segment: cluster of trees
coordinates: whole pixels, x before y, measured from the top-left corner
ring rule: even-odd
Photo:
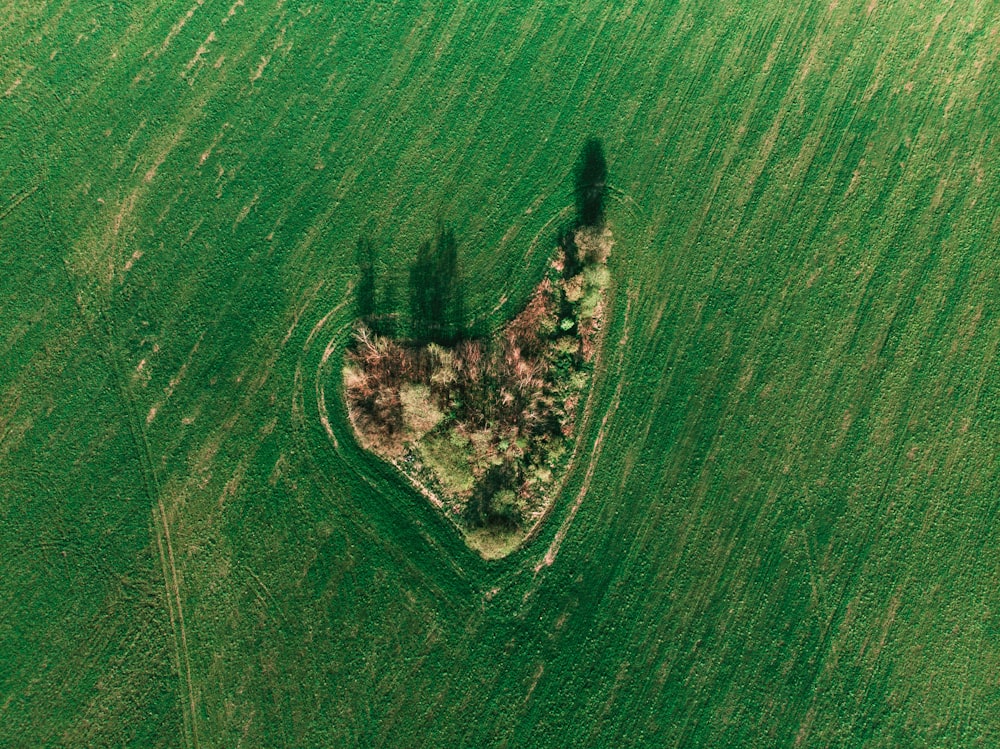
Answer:
[[[524,503],[519,493],[530,471],[545,467],[552,447],[562,442],[572,411],[566,404],[573,393],[566,391],[568,373],[582,362],[574,336],[558,328],[557,303],[562,291],[546,278],[524,310],[491,339],[467,338],[450,347],[434,344],[419,345],[372,334],[366,326],[359,326],[348,354],[349,367],[345,377],[347,397],[356,425],[372,445],[396,455],[404,448],[404,409],[401,392],[408,385],[421,385],[437,411],[449,414],[448,429],[458,436],[464,458],[486,470],[477,476],[464,518],[470,527],[515,528],[522,522]],[[564,356],[568,361],[559,374],[552,371]],[[553,348],[558,339],[563,345],[561,349]]]

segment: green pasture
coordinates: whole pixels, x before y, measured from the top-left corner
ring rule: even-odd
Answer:
[[[1000,744],[1000,241],[1000,5],[992,3],[726,1],[530,3],[1,0],[0,38],[0,746],[273,747],[988,747]],[[401,310],[409,261],[440,218],[456,228],[471,311],[495,325],[514,314],[543,274],[559,227],[573,216],[573,166],[587,136],[602,138],[612,180],[608,216],[616,237],[607,339],[566,487],[537,539],[502,562],[485,563],[405,480],[352,442],[337,384],[352,317],[355,243],[364,235],[377,245],[379,277],[396,278]]]

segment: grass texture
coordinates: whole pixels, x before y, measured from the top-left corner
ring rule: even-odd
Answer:
[[[0,738],[2,746],[252,747],[989,746],[1000,742],[1000,562],[997,519],[1000,427],[997,84],[1000,55],[996,5],[988,3],[828,2],[330,3],[262,0],[109,3],[5,0],[0,5]],[[592,134],[603,139],[612,185],[606,214],[616,236],[605,359],[565,489],[538,538],[500,563],[484,563],[404,480],[353,443],[339,396],[324,386],[339,371],[353,313],[354,248],[359,235],[377,243],[381,275],[403,274],[440,216],[455,227],[469,284],[467,306],[497,324],[520,308],[544,272],[555,228],[573,213],[572,172],[580,146]]]

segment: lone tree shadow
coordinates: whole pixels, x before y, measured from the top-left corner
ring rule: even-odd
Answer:
[[[410,272],[410,295],[412,336],[419,341],[450,345],[461,339],[464,333],[464,291],[458,268],[457,243],[453,229],[440,222],[434,240],[425,242],[420,246]]]
[[[356,302],[358,318],[377,335],[391,335],[395,332],[394,291],[390,280],[383,278],[381,294],[378,293],[376,267],[377,253],[371,238],[360,236],[356,245],[355,258],[358,269],[358,280],[356,290]]]
[[[366,237],[359,237],[356,248],[355,257],[359,273],[356,298],[358,317],[368,325],[377,314],[376,292],[376,283],[374,266],[375,254],[374,248],[370,239]]]
[[[601,226],[604,222],[604,207],[607,191],[607,165],[601,140],[591,137],[585,144],[581,154],[576,176],[576,199],[579,225],[585,227]]]

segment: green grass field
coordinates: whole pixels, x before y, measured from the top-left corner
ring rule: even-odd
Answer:
[[[994,3],[802,2],[337,3],[255,0],[4,2],[0,15],[0,746],[274,747],[993,746],[1000,744],[1000,458],[1000,182],[999,7]],[[608,216],[616,237],[608,346],[567,487],[535,542],[499,563],[484,563],[405,481],[353,443],[336,383],[353,310],[354,245],[363,234],[380,246],[380,272],[399,279],[440,216],[455,227],[469,284],[469,307],[496,324],[515,313],[544,272],[557,226],[573,211],[572,172],[582,142],[602,138],[613,184]]]

